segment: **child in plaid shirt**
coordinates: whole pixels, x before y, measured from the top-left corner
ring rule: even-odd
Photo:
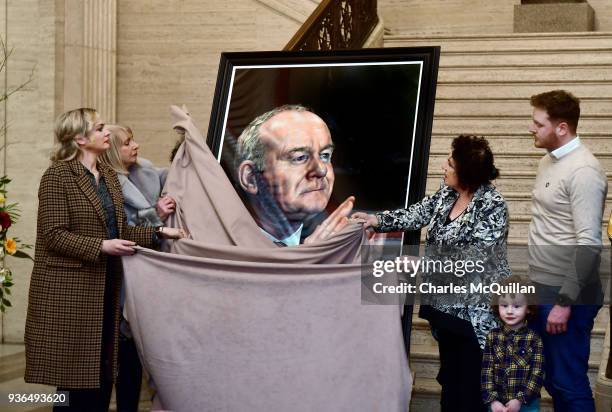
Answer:
[[[492,303],[492,309],[502,322],[504,326],[492,330],[487,337],[483,356],[481,376],[481,385],[483,401],[489,406],[489,410],[493,412],[528,412],[539,411],[539,404],[540,392],[543,382],[543,366],[544,360],[542,340],[534,331],[528,328],[526,318],[535,315],[538,306],[529,304],[533,294],[509,293],[505,295],[494,295]],[[517,287],[532,286],[529,282],[518,276],[514,275],[505,280],[504,285],[516,284]]]

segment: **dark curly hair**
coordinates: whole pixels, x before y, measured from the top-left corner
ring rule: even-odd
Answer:
[[[453,140],[452,145],[452,158],[455,163],[455,169],[459,181],[459,185],[471,192],[475,192],[481,185],[490,183],[490,181],[496,179],[499,175],[499,171],[494,164],[494,158],[488,142],[485,138],[472,135],[460,135]]]

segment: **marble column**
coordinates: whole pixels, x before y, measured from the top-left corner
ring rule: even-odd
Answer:
[[[56,101],[56,110],[57,114],[70,109],[80,107],[96,108],[106,122],[114,122],[116,118],[116,60],[117,0],[63,0],[63,27],[58,27],[57,35],[58,59],[58,95]]]

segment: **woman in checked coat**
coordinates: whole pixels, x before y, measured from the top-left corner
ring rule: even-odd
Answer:
[[[114,170],[98,161],[98,157],[109,147],[108,131],[104,131],[104,124],[95,110],[84,108],[64,113],[58,117],[55,126],[56,148],[51,158],[52,164],[44,173],[40,184],[35,261],[31,279],[25,334],[26,354],[25,382],[57,386],[59,391],[69,391],[69,407],[59,410],[90,411],[107,411],[116,370],[120,311],[119,293],[121,285],[121,268],[119,256],[132,255],[136,244],[146,247],[152,246],[158,236],[176,239],[184,236],[183,231],[173,228],[135,227],[126,225],[121,188]]]

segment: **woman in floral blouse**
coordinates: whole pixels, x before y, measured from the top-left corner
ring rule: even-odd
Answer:
[[[355,213],[352,217],[365,220],[365,227],[371,227],[378,232],[417,230],[427,225],[426,252],[429,259],[459,261],[482,261],[483,271],[474,271],[462,277],[457,272],[449,277],[438,274],[428,275],[423,273],[423,280],[429,283],[452,282],[456,285],[466,285],[489,284],[502,281],[511,274],[506,258],[506,240],[508,232],[508,212],[505,200],[490,182],[498,177],[499,171],[494,165],[493,155],[485,138],[461,135],[453,140],[451,153],[443,165],[444,183],[436,193],[405,209],[381,212],[375,214]],[[498,324],[489,307],[489,297],[482,293],[423,295],[419,316],[429,321],[433,335],[438,341],[440,356],[440,370],[436,379],[442,386],[441,403],[442,411],[486,411],[480,397],[480,368],[485,340],[489,331]]]

